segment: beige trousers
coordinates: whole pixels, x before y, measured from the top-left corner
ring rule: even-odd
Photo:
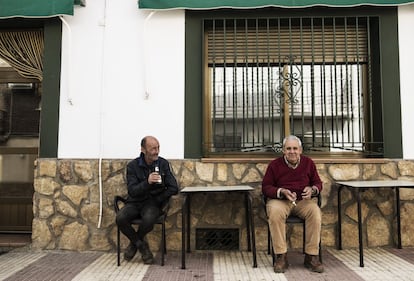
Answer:
[[[305,219],[306,234],[305,241],[305,253],[311,255],[319,255],[319,247],[321,227],[321,211],[315,199],[310,200],[308,199],[297,201],[297,205],[295,207],[289,200],[268,199],[266,206],[268,216],[268,220],[272,241],[274,252],[276,254],[282,254],[287,252],[286,231],[286,219],[291,213]]]

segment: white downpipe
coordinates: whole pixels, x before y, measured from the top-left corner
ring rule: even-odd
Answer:
[[[71,94],[71,76],[72,72],[71,61],[72,61],[71,57],[72,37],[72,31],[70,26],[63,16],[59,16],[60,19],[67,30],[67,36],[68,40],[67,49],[67,57],[66,55],[67,61],[66,60],[67,68],[67,75],[66,79],[67,83],[66,88],[66,99],[68,103],[68,104],[73,106],[73,102]]]
[[[102,21],[98,24],[103,27],[102,38],[102,43],[101,63],[102,61],[101,70],[101,75],[100,98],[100,124],[99,122],[100,129],[100,133],[99,139],[100,145],[99,152],[98,171],[99,193],[99,215],[97,228],[101,227],[103,212],[103,192],[102,171],[102,167],[103,141],[103,137],[104,129],[103,122],[104,114],[103,109],[104,103],[103,104],[104,94],[105,69],[105,58],[106,28],[107,6],[107,0],[105,0],[104,5],[104,13]]]
[[[150,62],[149,59],[150,56],[147,55],[148,51],[147,42],[147,24],[150,18],[156,13],[155,11],[151,11],[144,21],[143,42],[144,47],[143,54],[143,61],[144,81],[144,99],[148,99],[150,95],[150,89],[148,77],[148,72],[147,68]]]

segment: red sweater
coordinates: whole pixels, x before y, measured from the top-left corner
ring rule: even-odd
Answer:
[[[311,158],[301,155],[299,166],[295,169],[289,168],[286,163],[283,156],[272,161],[268,166],[262,182],[262,193],[269,198],[277,198],[277,190],[280,188],[288,189],[293,192],[296,192],[298,201],[302,199],[301,194],[305,186],[316,186],[320,192],[322,189],[322,184],[315,165]]]

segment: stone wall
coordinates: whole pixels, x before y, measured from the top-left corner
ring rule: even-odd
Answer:
[[[36,162],[34,183],[32,245],[33,249],[53,249],[115,251],[116,229],[114,222],[113,196],[126,194],[125,177],[125,167],[128,160],[103,160],[100,165],[99,160],[80,160],[38,159]],[[323,247],[335,247],[337,242],[337,188],[333,183],[337,180],[363,180],[398,179],[414,180],[414,161],[377,159],[331,160],[315,159],[324,187],[322,194],[322,210],[323,216],[322,239]],[[192,186],[248,184],[255,188],[253,205],[256,230],[256,243],[259,250],[267,249],[267,226],[263,207],[260,200],[261,188],[261,180],[269,160],[221,160],[207,162],[199,160],[171,160],[172,169],[181,187]],[[209,227],[220,228],[240,228],[240,249],[246,249],[246,234],[243,216],[244,212],[242,198],[225,194],[196,195],[192,204],[192,230]],[[394,190],[388,189],[364,191],[362,209],[364,231],[363,237],[367,247],[395,245],[396,233]],[[351,192],[345,189],[343,193],[343,248],[352,248],[358,246],[357,217],[356,203]],[[414,246],[414,237],[408,233],[414,233],[414,226],[410,219],[414,214],[414,189],[401,189],[401,206],[402,240],[403,246]],[[172,198],[167,224],[167,248],[172,251],[181,249],[181,198],[178,194]],[[302,230],[300,226],[291,226],[288,230],[290,247],[300,248],[302,244]],[[160,226],[156,227],[149,237],[151,248],[157,250],[159,244]],[[122,247],[126,246],[128,241],[122,236]],[[192,248],[195,244],[193,231],[192,236]]]

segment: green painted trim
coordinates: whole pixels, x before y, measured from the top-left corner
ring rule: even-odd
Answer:
[[[139,8],[144,9],[195,9],[200,10],[224,8],[238,8],[242,9],[251,8],[277,7],[284,8],[301,8],[317,6],[342,7],[352,7],[364,5],[383,6],[391,6],[414,3],[414,1],[396,0],[334,0],[336,1],[328,0],[243,0],[206,0],[202,1],[188,0],[139,0],[138,3]]]
[[[400,89],[399,60],[398,29],[398,10],[394,8],[392,12],[383,14],[380,19],[380,37],[381,59],[382,95],[383,130],[384,152],[384,157],[393,158],[403,158],[402,143],[401,105]]]
[[[62,34],[61,21],[55,17],[54,19],[46,20],[44,26],[44,57],[43,64],[44,68],[43,72],[42,95],[42,107],[40,125],[40,140],[39,157],[44,158],[57,158],[58,142],[59,118],[60,84],[61,62],[61,42]]]
[[[185,35],[185,112],[184,145],[184,158],[200,158],[202,154],[201,146],[202,140],[202,120],[203,114],[199,114],[202,112],[202,64],[201,55],[202,45],[200,34],[202,31],[200,20],[196,18],[186,16]]]
[[[39,18],[44,17],[51,17],[59,15],[73,15],[74,10],[73,7],[76,1],[72,0],[17,0],[0,0],[0,18],[19,17],[35,17]]]

